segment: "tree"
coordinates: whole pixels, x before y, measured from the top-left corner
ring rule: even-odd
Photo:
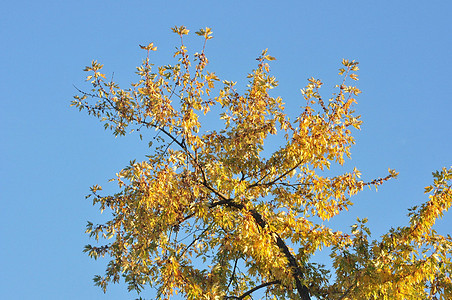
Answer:
[[[112,195],[100,195],[101,187],[96,185],[91,188],[93,203],[111,211],[111,220],[99,225],[88,222],[86,231],[92,237],[106,239],[104,244],[86,246],[84,251],[94,258],[110,256],[105,276],[95,276],[94,282],[105,291],[109,282],[117,283],[122,276],[131,290],[141,291],[147,284],[156,287],[159,299],[168,299],[177,292],[189,299],[248,299],[256,291],[276,299],[375,299],[448,299],[452,298],[451,267],[452,237],[438,235],[431,227],[450,206],[452,201],[452,168],[434,173],[434,183],[425,189],[429,196],[427,203],[410,209],[408,226],[393,228],[378,240],[371,240],[365,219],[359,219],[348,234],[330,229],[322,223],[352,206],[351,197],[367,186],[375,188],[398,174],[392,169],[386,177],[364,182],[356,169],[338,176],[327,176],[331,164],[343,165],[354,142],[351,130],[360,128],[361,121],[352,108],[360,89],[346,84],[350,80],[357,80],[358,62],[343,59],[340,73],[342,79],[331,99],[324,101],[319,92],[322,82],[311,77],[302,92],[307,104],[293,122],[286,114],[283,99],[271,97],[270,90],[278,85],[269,70],[269,62],[275,59],[264,50],[258,60],[257,68],[248,75],[249,83],[244,93],[238,93],[235,82],[223,80],[219,89],[214,86],[221,80],[213,73],[206,70],[208,62],[205,53],[206,42],[213,37],[209,27],[195,32],[205,40],[201,51],[190,59],[183,38],[190,31],[183,26],[172,28],[182,42],[175,52],[177,64],[158,67],[155,71],[149,54],[157,49],[152,43],[140,47],[147,51],[147,56],[137,70],[140,79],[128,89],[121,89],[116,83],[105,80],[101,64],[95,61],[85,70],[92,85],[91,93],[80,91],[71,104],[102,120],[115,136],[144,131],[155,130],[157,134],[149,145],[151,152],[145,161],[132,163],[115,176],[120,191]],[[311,261],[312,254],[324,247],[331,247],[332,271]],[[205,124],[205,114],[218,114],[224,126],[216,131]],[[279,137],[279,149],[267,142],[270,136]]]

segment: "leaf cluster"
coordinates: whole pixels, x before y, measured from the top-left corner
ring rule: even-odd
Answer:
[[[101,186],[93,186],[89,196],[101,211],[108,209],[112,218],[103,224],[88,223],[86,232],[97,241],[105,239],[105,244],[85,246],[85,253],[94,258],[107,256],[110,260],[105,275],[94,277],[95,284],[106,290],[109,283],[117,283],[123,277],[131,290],[141,291],[146,285],[156,287],[159,299],[167,299],[178,293],[189,299],[249,299],[257,290],[274,299],[358,299],[412,299],[451,295],[450,256],[451,239],[435,233],[431,226],[451,204],[450,169],[435,173],[435,183],[425,191],[431,193],[429,202],[410,212],[410,226],[394,228],[378,241],[369,241],[370,231],[365,225],[367,219],[359,220],[349,233],[333,230],[322,223],[353,206],[351,197],[367,186],[375,188],[398,174],[392,169],[386,177],[364,182],[358,169],[335,176],[325,175],[332,164],[342,165],[350,155],[350,148],[354,143],[352,129],[359,129],[362,122],[353,107],[361,90],[347,82],[357,80],[358,62],[343,59],[339,74],[342,79],[331,98],[324,100],[320,94],[322,80],[310,78],[306,87],[301,90],[305,103],[294,121],[287,116],[283,100],[270,92],[279,84],[271,74],[269,63],[275,59],[264,50],[258,58],[257,67],[248,76],[248,86],[242,94],[238,92],[235,82],[220,79],[207,69],[206,42],[213,37],[209,27],[195,33],[204,40],[202,50],[191,57],[183,41],[189,30],[182,26],[172,28],[182,41],[174,54],[176,64],[156,67],[151,63],[150,53],[158,48],[152,43],[141,47],[148,54],[136,71],[140,79],[128,89],[122,89],[102,73],[102,65],[95,61],[86,70],[92,89],[75,96],[72,105],[100,119],[116,136],[151,130],[157,131],[156,143],[149,142],[150,152],[145,161],[133,162],[115,175],[119,191],[112,195],[101,195]],[[334,270],[328,270],[312,261],[313,254],[325,247],[331,247]],[[204,115],[217,113],[224,126],[216,131],[203,122]],[[281,136],[281,145],[268,144],[269,136]],[[269,148],[273,152],[268,156],[262,154]]]

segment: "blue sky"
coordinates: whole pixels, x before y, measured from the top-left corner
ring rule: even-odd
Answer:
[[[357,216],[369,218],[369,225],[377,238],[391,227],[407,224],[406,209],[427,200],[422,189],[432,181],[431,172],[451,165],[452,127],[451,31],[452,1],[280,1],[96,1],[16,1],[3,2],[0,14],[0,81],[1,93],[0,106],[1,138],[0,201],[0,299],[134,299],[124,285],[112,286],[106,295],[92,284],[93,275],[103,273],[106,260],[95,262],[82,253],[83,246],[89,242],[84,230],[87,220],[101,221],[98,211],[84,197],[93,183],[103,185],[132,159],[144,159],[147,143],[139,143],[137,137],[115,138],[96,120],[68,106],[76,91],[73,86],[85,87],[82,69],[94,59],[104,64],[107,74],[115,73],[115,80],[125,87],[136,78],[133,73],[145,54],[137,45],[154,42],[160,50],[154,55],[156,64],[168,64],[178,39],[169,29],[175,25],[185,25],[193,32],[202,27],[211,27],[215,35],[206,48],[211,70],[224,79],[236,81],[243,87],[246,82],[245,75],[255,67],[255,59],[265,47],[278,60],[270,66],[281,85],[273,93],[283,97],[289,108],[295,110],[303,104],[300,90],[311,75],[326,82],[322,97],[328,97],[332,87],[340,81],[337,73],[342,57],[360,61],[359,86],[363,91],[356,107],[364,122],[361,131],[356,133],[357,144],[352,150],[353,159],[342,170],[349,171],[355,165],[367,180],[386,175],[389,166],[400,172],[399,178],[382,186],[378,192],[366,191],[355,198],[356,207],[332,222],[334,226],[349,226]],[[452,215],[449,211],[437,226],[438,231],[449,234],[452,227]],[[192,39],[188,44],[195,53],[201,46],[200,40]]]

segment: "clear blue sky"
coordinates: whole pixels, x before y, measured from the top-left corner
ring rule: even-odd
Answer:
[[[381,187],[378,192],[365,191],[355,198],[356,207],[332,222],[337,226],[353,222],[356,216],[369,217],[369,224],[376,238],[392,225],[407,225],[406,208],[424,202],[423,188],[431,183],[431,171],[452,165],[451,147],[452,143],[452,54],[452,1],[129,1],[3,1],[0,16],[0,120],[1,124],[0,169],[0,299],[134,299],[135,295],[127,294],[125,285],[112,286],[106,295],[92,284],[93,274],[103,274],[105,261],[93,261],[81,252],[89,241],[84,231],[87,220],[101,221],[98,211],[84,197],[93,183],[102,185],[133,158],[142,159],[146,153],[146,145],[138,143],[137,138],[115,138],[96,120],[68,106],[75,92],[73,84],[85,88],[83,68],[95,58],[104,64],[107,74],[115,73],[115,79],[124,86],[136,79],[133,72],[145,54],[137,45],[153,42],[157,45],[156,64],[167,64],[178,39],[169,29],[175,25],[184,25],[193,31],[206,26],[212,27],[215,36],[206,47],[211,69],[222,78],[245,84],[245,75],[254,67],[261,50],[267,48],[278,60],[271,66],[280,83],[274,94],[282,96],[289,107],[296,109],[303,103],[299,90],[312,75],[325,81],[324,98],[328,98],[331,87],[338,82],[337,72],[342,58],[360,60],[359,87],[363,90],[357,108],[364,122],[352,152],[353,158],[343,170],[348,172],[354,165],[363,172],[363,179],[370,179],[386,175],[388,166],[400,172],[399,178]],[[452,217],[450,211],[436,227],[441,233],[450,233]],[[193,51],[199,51],[200,42],[192,40]]]

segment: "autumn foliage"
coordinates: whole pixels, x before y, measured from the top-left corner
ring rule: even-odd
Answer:
[[[220,79],[212,72],[207,71],[206,42],[213,37],[209,27],[196,32],[204,41],[201,51],[190,57],[183,39],[190,31],[183,26],[172,29],[182,40],[174,55],[177,60],[176,64],[154,67],[149,54],[158,49],[152,43],[141,47],[148,55],[137,69],[139,80],[127,89],[121,89],[116,83],[106,80],[100,63],[94,62],[86,70],[93,90],[79,93],[71,104],[102,120],[106,128],[112,130],[116,136],[149,130],[157,132],[145,161],[132,163],[116,174],[118,193],[104,196],[99,185],[92,187],[89,197],[103,210],[111,211],[111,219],[103,224],[88,223],[86,233],[103,243],[86,246],[85,251],[94,258],[107,256],[110,260],[104,276],[95,276],[95,284],[106,290],[108,284],[119,282],[122,276],[130,290],[140,291],[147,286],[156,287],[158,299],[168,299],[177,294],[189,299],[249,299],[252,294],[273,299],[430,299],[452,299],[451,268],[451,237],[438,235],[432,228],[435,222],[450,207],[452,199],[452,168],[434,173],[434,183],[425,189],[429,198],[425,204],[410,210],[409,225],[392,229],[377,240],[372,240],[364,218],[342,232],[330,229],[321,222],[347,210],[352,204],[351,197],[367,186],[375,188],[398,174],[393,170],[385,177],[366,182],[360,179],[360,172],[355,169],[337,176],[326,176],[331,164],[342,165],[350,155],[350,148],[354,143],[352,130],[360,128],[361,122],[352,107],[360,90],[349,83],[357,80],[358,62],[343,60],[339,73],[341,78],[331,99],[323,99],[319,92],[323,82],[312,77],[301,93],[306,102],[294,120],[288,118],[282,98],[271,96],[270,90],[277,86],[277,81],[269,72],[269,62],[275,59],[264,50],[257,60],[257,67],[248,76],[248,86],[244,92],[239,92],[235,82]],[[313,253],[330,246],[333,269],[312,262]],[[211,115],[223,126],[213,130],[205,115]],[[267,143],[269,136],[279,137],[280,145]]]

